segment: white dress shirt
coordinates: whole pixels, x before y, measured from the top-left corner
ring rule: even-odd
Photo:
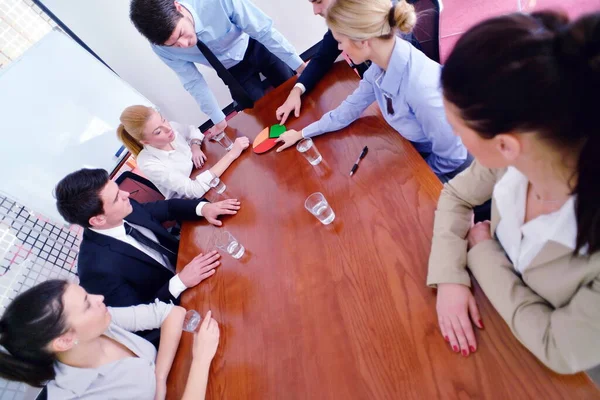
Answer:
[[[524,224],[527,194],[529,182],[526,176],[515,168],[509,167],[506,173],[496,185],[493,194],[496,206],[500,215],[500,220],[495,233],[504,250],[513,263],[515,269],[521,273],[528,267],[543,247],[549,241],[557,242],[572,249],[576,248],[577,226],[575,211],[575,196],[571,196],[560,209],[552,213],[538,216]]]
[[[108,308],[112,318],[109,327],[103,334],[121,344],[134,353],[136,357],[126,357],[111,363],[106,364],[96,368],[79,368],[56,362],[54,367],[56,375],[54,380],[48,383],[48,399],[55,400],[83,399],[88,400],[125,399],[154,400],[156,390],[155,365],[157,351],[151,343],[131,332],[159,328],[172,310],[174,305],[157,301],[152,304],[118,308]]]
[[[138,166],[142,172],[151,182],[155,184],[166,199],[179,198],[202,198],[210,188],[209,183],[213,177],[208,169],[192,180],[190,175],[194,167],[192,159],[191,147],[189,142],[193,139],[203,140],[204,136],[197,127],[191,125],[187,126],[174,122],[170,122],[176,136],[171,144],[175,150],[167,151],[158,149],[148,145],[144,145],[144,149],[139,153],[136,159]]]
[[[166,268],[175,274],[175,266],[171,265],[171,264],[167,257],[163,255],[159,252],[140,243],[135,239],[129,235],[127,235],[123,224],[122,224],[113,228],[105,229],[99,229],[89,228],[94,232],[108,236],[128,244],[149,256]],[[177,274],[169,280],[169,291],[174,298],[178,298],[187,287],[183,283]],[[155,234],[150,230],[144,227],[128,222],[133,227],[140,231],[145,236],[158,243],[159,242]]]

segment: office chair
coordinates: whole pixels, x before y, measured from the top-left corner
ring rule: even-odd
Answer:
[[[413,30],[413,33],[421,45],[423,52],[431,59],[439,63],[440,61],[439,38],[440,8],[439,0],[406,0],[414,6],[417,13],[417,24]]]
[[[120,189],[130,193],[130,197],[140,203],[151,202],[165,200],[165,198],[158,189],[152,182],[145,178],[130,171],[124,171],[115,181]],[[180,225],[175,221],[169,221],[162,224],[170,233],[176,236],[180,236]]]
[[[163,200],[166,198],[160,193],[159,190],[152,182],[145,178],[130,171],[124,171],[115,181],[120,189],[129,192],[131,198],[141,203]]]

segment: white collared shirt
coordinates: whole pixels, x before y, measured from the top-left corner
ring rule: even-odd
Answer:
[[[176,122],[170,122],[176,136],[171,144],[175,150],[168,151],[159,149],[145,144],[143,149],[136,158],[138,166],[142,172],[151,182],[155,184],[166,199],[179,198],[202,198],[210,188],[209,183],[213,177],[209,170],[204,171],[194,179],[189,178],[194,167],[192,159],[191,147],[189,142],[193,139],[203,140],[204,136],[197,127],[191,125],[187,126]]]
[[[88,228],[97,233],[105,235],[128,244],[147,255],[172,272],[175,273],[175,268],[166,257],[159,252],[140,243],[131,236],[126,234],[125,228],[123,224],[107,229],[100,229]],[[177,274],[169,280],[169,291],[174,298],[178,298],[186,288],[185,286]],[[150,230],[144,227],[128,222],[133,227],[140,231],[143,235],[156,242],[159,243],[159,242],[155,234]]]
[[[495,233],[500,243],[512,262],[515,269],[521,273],[525,270],[548,241],[554,241],[572,249],[576,248],[577,226],[575,211],[575,196],[571,196],[560,209],[552,213],[538,216],[524,224],[526,207],[527,193],[529,182],[526,176],[513,167],[509,167],[506,173],[496,185],[493,194],[494,200],[500,216],[500,220]]]

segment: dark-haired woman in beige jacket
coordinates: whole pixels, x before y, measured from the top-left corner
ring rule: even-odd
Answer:
[[[437,311],[441,333],[455,351],[467,356],[478,349],[472,325],[483,328],[476,302],[469,288],[471,282],[468,269],[517,338],[546,366],[559,373],[574,373],[600,365],[600,160],[600,127],[597,116],[597,106],[600,102],[600,14],[590,14],[570,23],[565,16],[552,13],[512,14],[482,22],[463,35],[452,52],[442,72],[442,83],[448,120],[476,160],[470,168],[445,185],[436,214],[427,284],[438,287]],[[472,208],[492,198],[492,217],[490,221],[471,226]]]

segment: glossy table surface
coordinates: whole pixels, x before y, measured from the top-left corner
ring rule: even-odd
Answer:
[[[204,314],[210,309],[221,328],[221,341],[210,371],[207,399],[425,399],[480,398],[583,399],[600,398],[600,393],[586,375],[560,376],[546,369],[516,339],[476,286],[476,295],[486,329],[477,333],[479,350],[467,359],[452,352],[438,332],[434,291],[425,286],[435,207],[442,185],[410,144],[385,123],[374,103],[359,120],[343,130],[314,139],[325,161],[313,168],[293,147],[281,153],[253,154],[249,148],[221,177],[227,185],[227,196],[241,199],[242,207],[237,216],[224,218],[224,227],[216,228],[203,221],[183,224],[178,265],[180,269],[199,253],[212,250],[216,229],[228,229],[247,249],[241,261],[222,253],[222,264],[215,275],[182,295],[182,306]],[[301,117],[288,120],[288,128],[301,129],[341,103],[357,87],[358,78],[345,63],[338,63],[309,95],[304,96]],[[275,112],[295,82],[290,81],[269,93],[251,109],[239,114],[230,121],[229,136],[248,136],[252,140],[265,127],[277,123]],[[184,333],[168,382],[168,399],[179,399],[183,393],[191,361],[192,334]],[[304,207],[306,196],[319,191],[325,195],[337,216],[330,226],[321,225]],[[224,149],[211,142],[206,147],[209,165],[224,154]],[[354,177],[348,177],[351,168],[364,145],[370,149]],[[220,199],[211,193],[210,200]]]

